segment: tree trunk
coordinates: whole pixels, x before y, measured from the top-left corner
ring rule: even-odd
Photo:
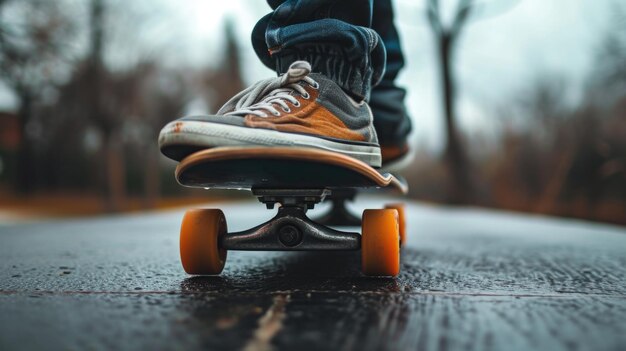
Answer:
[[[126,192],[126,178],[125,165],[120,143],[115,138],[112,132],[105,139],[103,143],[103,152],[104,194],[105,207],[108,212],[117,212],[121,211],[125,208]]]
[[[144,183],[144,195],[143,204],[145,208],[150,209],[155,208],[160,192],[160,175],[158,161],[158,148],[151,143],[149,143],[149,149],[145,152]]]
[[[31,140],[29,140],[28,133],[26,129],[32,117],[32,103],[33,105],[32,94],[28,91],[19,91],[20,107],[18,112],[19,124],[19,145],[17,155],[17,169],[15,182],[17,191],[23,194],[27,194],[32,191],[34,184],[33,156]]]
[[[443,93],[444,111],[446,127],[446,134],[447,140],[445,154],[445,161],[448,169],[449,187],[447,196],[450,203],[459,204],[466,204],[471,201],[472,193],[469,170],[465,153],[459,136],[455,118],[455,89],[453,72],[451,66],[451,54],[453,39],[449,34],[443,33],[440,38],[440,55],[441,77]]]

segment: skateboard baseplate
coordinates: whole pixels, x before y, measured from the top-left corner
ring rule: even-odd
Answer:
[[[406,182],[388,173],[381,173],[359,160],[330,151],[308,148],[278,147],[221,147],[196,152],[182,160],[176,170],[176,180],[185,186],[213,189],[247,189],[271,210],[278,203],[279,208],[275,217],[263,224],[241,232],[228,232],[223,211],[216,209],[190,210],[185,215],[181,229],[181,261],[186,272],[190,274],[219,274],[223,269],[228,250],[295,250],[361,250],[363,274],[375,276],[394,276],[398,274],[400,247],[404,240],[404,210],[401,204],[390,205],[383,209],[364,210],[362,220],[351,218],[349,213],[331,213],[317,222],[308,218],[306,212],[327,198],[334,202],[343,201],[361,188],[389,188],[401,193],[407,193]],[[360,221],[362,233],[341,231],[325,226],[339,224],[358,225]]]

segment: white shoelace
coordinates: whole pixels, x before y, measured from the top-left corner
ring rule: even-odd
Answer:
[[[260,81],[239,93],[229,100],[217,113],[219,115],[244,115],[251,114],[261,117],[268,117],[268,112],[275,116],[281,115],[276,107],[278,106],[286,113],[292,112],[287,102],[298,108],[301,104],[292,93],[295,92],[300,95],[305,99],[309,99],[310,95],[299,82],[304,82],[316,89],[319,88],[319,84],[313,79],[307,76],[311,71],[311,67],[309,63],[305,61],[297,61],[291,64],[287,72],[281,76]]]

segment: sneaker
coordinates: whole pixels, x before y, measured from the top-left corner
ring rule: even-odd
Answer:
[[[168,124],[160,131],[159,144],[162,153],[168,157],[179,161],[191,153],[202,149],[226,146],[277,146],[308,147],[327,150],[343,154],[362,161],[373,167],[381,167],[381,153],[373,123],[372,113],[366,101],[357,102],[350,97],[334,82],[321,74],[311,73],[311,65],[305,61],[297,61],[292,64],[287,72],[281,76],[260,81],[236,95],[230,100],[214,115],[186,116]]]

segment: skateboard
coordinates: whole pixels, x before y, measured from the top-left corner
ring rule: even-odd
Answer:
[[[403,204],[391,204],[382,209],[366,209],[360,219],[361,233],[337,230],[327,226],[355,225],[355,221],[347,215],[347,210],[343,207],[344,214],[326,216],[317,221],[306,216],[308,211],[326,199],[331,199],[336,206],[343,206],[347,197],[354,195],[356,191],[364,188],[392,190],[404,194],[409,190],[403,179],[387,173],[382,173],[361,161],[335,152],[320,149],[288,147],[219,147],[196,152],[181,160],[175,171],[176,180],[183,186],[211,189],[247,189],[270,210],[279,205],[276,216],[264,223],[244,231],[228,232],[225,216],[220,209],[196,209],[187,211],[183,219],[180,236],[180,251],[183,268],[188,274],[201,275],[216,275],[221,273],[229,250],[304,251],[313,250],[361,250],[362,272],[368,276],[396,276],[399,272],[400,247],[405,240],[405,214]]]

